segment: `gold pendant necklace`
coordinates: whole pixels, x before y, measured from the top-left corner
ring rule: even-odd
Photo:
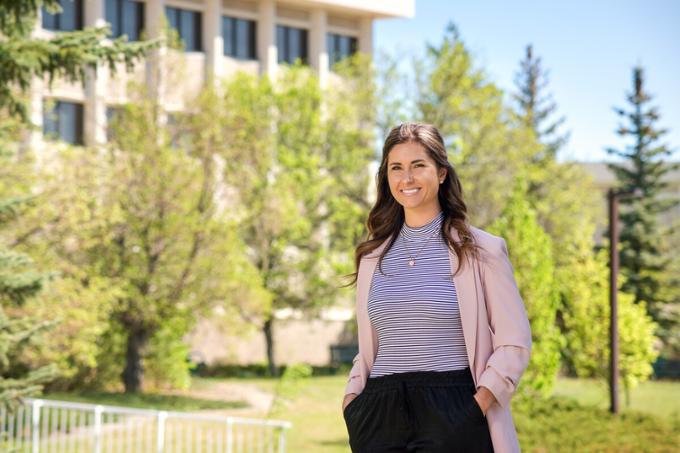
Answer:
[[[415,256],[412,255],[407,245],[407,240],[405,236],[401,233],[406,251],[409,257],[408,262],[409,267],[414,267],[416,264],[416,260],[419,255],[429,242],[431,238],[438,235],[439,231],[437,231],[428,237],[424,244],[418,251]]]

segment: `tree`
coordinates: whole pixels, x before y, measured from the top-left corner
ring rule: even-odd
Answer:
[[[21,165],[12,157],[16,155],[17,128],[27,125],[28,118],[24,97],[30,86],[33,77],[48,77],[50,81],[61,78],[71,81],[85,80],[85,68],[105,61],[113,71],[116,62],[123,61],[128,67],[153,44],[145,43],[128,44],[122,39],[117,39],[107,46],[101,42],[108,33],[107,28],[93,29],[59,34],[50,40],[32,38],[31,33],[37,17],[36,12],[43,4],[53,12],[59,11],[58,0],[2,0],[0,4],[0,113],[3,118],[3,125],[0,129],[0,157],[3,169]],[[54,367],[46,366],[28,372],[23,378],[5,379],[4,372],[14,368],[12,361],[16,358],[16,347],[35,340],[37,333],[44,330],[50,323],[24,317],[7,315],[4,308],[0,307],[0,334],[2,347],[0,358],[3,374],[0,398],[2,404],[16,404],[22,397],[39,391],[41,384],[55,376]],[[30,269],[31,261],[27,256],[8,249],[0,249],[0,302],[18,307],[41,289],[45,275]],[[20,206],[31,198],[25,195],[16,194],[9,198],[0,199],[0,226],[5,227],[8,221],[18,215]]]
[[[525,168],[529,159],[539,151],[539,144],[529,130],[513,123],[511,111],[503,104],[503,93],[476,64],[455,26],[450,24],[441,43],[429,46],[426,58],[417,64],[416,73],[418,91],[414,116],[419,120],[436,125],[443,135],[449,151],[450,159],[464,182],[464,193],[472,221],[482,228],[492,223],[502,212],[509,199],[509,190],[517,174]]]
[[[361,220],[367,206],[365,196],[369,181],[367,170],[372,154],[371,129],[359,127],[370,119],[371,109],[362,108],[366,102],[360,96],[372,92],[365,85],[368,77],[352,77],[348,70],[329,93],[322,91],[317,78],[309,68],[293,66],[282,70],[280,78],[273,83],[266,79],[239,74],[227,84],[223,98],[225,116],[223,123],[229,146],[224,173],[225,182],[233,188],[238,205],[233,214],[240,219],[240,235],[248,246],[253,263],[261,276],[262,288],[272,296],[272,309],[262,320],[270,373],[276,376],[274,333],[275,323],[274,310],[286,308],[312,313],[335,300],[337,295],[335,276],[350,271],[353,245],[362,232]],[[354,65],[355,76],[362,72]]]
[[[666,237],[670,236],[671,230],[663,228],[659,223],[659,215],[678,205],[680,199],[663,196],[668,184],[663,178],[671,171],[680,168],[680,164],[666,162],[674,151],[659,141],[668,131],[657,126],[660,116],[657,108],[649,105],[652,99],[644,87],[644,69],[638,66],[633,69],[633,90],[626,96],[631,109],[615,108],[615,112],[624,122],[619,124],[616,133],[624,139],[630,138],[632,143],[626,145],[621,149],[607,148],[608,153],[622,158],[624,162],[607,164],[617,178],[617,190],[627,191],[642,190],[642,198],[623,198],[619,217],[622,224],[620,239],[621,246],[620,257],[621,272],[625,276],[622,291],[633,294],[635,304],[645,302],[652,318],[660,327],[659,333],[663,342],[668,343],[667,333],[680,327],[680,319],[676,316],[664,316],[670,312],[665,307],[673,301],[664,297],[663,276],[668,270],[672,258],[665,251],[663,245]]]
[[[27,371],[15,369],[13,360],[30,341],[35,341],[39,333],[50,327],[50,323],[27,317],[15,316],[8,316],[6,308],[11,310],[22,306],[26,300],[40,291],[47,276],[33,270],[30,258],[23,254],[12,251],[0,242],[0,408],[5,409],[15,407],[23,397],[33,395],[41,390],[43,384],[56,375],[54,367],[46,366]],[[7,197],[6,190],[0,190],[0,229],[17,216],[22,207],[30,198],[18,196]],[[5,148],[0,148],[0,168],[6,169],[11,162],[10,155]]]
[[[59,33],[49,40],[30,37],[37,18],[37,10],[44,5],[51,12],[60,12],[59,0],[1,0],[0,5],[0,75],[0,109],[6,109],[11,115],[21,117],[24,121],[28,120],[26,107],[19,93],[25,92],[29,89],[34,76],[40,77],[47,76],[50,82],[56,79],[62,79],[73,82],[85,80],[86,69],[101,63],[106,63],[111,71],[115,71],[116,63],[123,62],[130,70],[134,62],[152,47],[157,45],[158,41],[144,41],[128,43],[124,36],[111,40],[109,44],[102,43],[109,33],[108,27],[88,28],[77,31]]]
[[[580,354],[581,342],[576,340],[574,314],[583,312],[582,308],[598,304],[599,300],[588,288],[577,283],[586,278],[589,282],[592,275],[584,275],[584,270],[592,267],[596,258],[594,254],[595,242],[594,231],[599,211],[599,192],[594,185],[590,176],[576,163],[557,161],[558,153],[568,140],[568,134],[560,135],[558,130],[564,122],[564,117],[553,120],[557,107],[551,96],[545,93],[548,87],[548,76],[541,66],[541,59],[534,56],[532,46],[527,46],[525,59],[520,62],[520,69],[516,75],[515,112],[519,124],[533,132],[540,145],[538,152],[531,157],[524,171],[528,183],[527,200],[536,213],[538,222],[551,238],[555,268],[555,280],[560,299],[556,320],[567,340],[562,352],[565,365],[570,372],[578,374],[581,364],[573,361],[573,357]],[[587,326],[592,321],[588,318],[577,318]],[[568,326],[565,318],[571,319]]]
[[[608,383],[610,375],[609,312],[608,253],[606,249],[602,249],[594,256],[589,256],[584,253],[576,253],[572,256],[576,265],[568,266],[571,284],[564,289],[566,297],[570,302],[569,307],[562,312],[568,346],[565,350],[567,354],[566,359],[579,378],[595,378]],[[656,338],[653,333],[657,327],[647,313],[644,303],[635,304],[631,294],[621,294],[618,301],[619,361],[619,371],[624,387],[627,405],[630,401],[630,392],[639,382],[647,380],[652,374],[652,364],[659,354],[655,349]]]
[[[558,108],[551,95],[543,94],[549,83],[548,74],[541,66],[541,57],[534,57],[532,45],[527,45],[525,57],[520,63],[520,69],[515,76],[515,83],[517,90],[513,97],[517,104],[517,112],[520,120],[528,129],[533,130],[537,138],[543,145],[541,152],[533,156],[533,162],[540,163],[547,159],[555,159],[558,152],[568,140],[569,134],[560,135],[558,129],[563,125],[565,118],[560,116],[557,120],[552,119]]]
[[[560,350],[564,345],[564,339],[555,322],[559,302],[552,253],[551,239],[538,224],[535,212],[526,200],[526,184],[519,179],[513,188],[511,200],[497,221],[489,227],[489,231],[506,239],[518,286],[526,307],[532,331],[532,350],[531,359],[523,380],[532,389],[544,396],[551,394],[560,364]]]

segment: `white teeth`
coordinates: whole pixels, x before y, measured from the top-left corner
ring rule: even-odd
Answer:
[[[414,194],[420,190],[421,189],[415,188],[417,189],[402,189],[401,192],[407,195],[411,195]]]

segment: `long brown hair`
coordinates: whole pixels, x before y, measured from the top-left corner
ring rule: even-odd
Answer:
[[[366,225],[368,232],[367,239],[358,245],[355,251],[355,273],[351,274],[352,280],[349,285],[356,283],[360,261],[363,257],[371,252],[389,238],[389,242],[379,257],[379,266],[380,272],[383,258],[395,242],[405,220],[403,207],[395,200],[390,191],[387,173],[388,156],[393,147],[399,144],[413,142],[422,144],[431,159],[436,163],[437,169],[445,168],[447,173],[443,183],[439,187],[438,197],[444,216],[441,228],[442,237],[446,240],[448,247],[457,255],[459,263],[454,275],[458,273],[468,256],[478,256],[478,247],[472,234],[468,222],[466,205],[463,200],[462,186],[455,170],[448,160],[444,142],[440,133],[433,125],[420,123],[407,122],[393,128],[385,139],[380,167],[377,176],[377,199],[369,214]],[[461,242],[456,242],[451,234],[451,227],[457,230]]]

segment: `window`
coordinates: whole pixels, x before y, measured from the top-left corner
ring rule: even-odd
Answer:
[[[113,126],[115,122],[119,120],[121,115],[124,110],[124,105],[117,105],[115,106],[106,106],[106,114],[107,124],[106,131],[107,141],[112,141],[116,136],[116,131]]]
[[[177,31],[184,44],[185,51],[202,51],[201,30],[201,13],[199,12],[172,7],[166,6],[165,10],[169,26]]]
[[[296,59],[300,59],[303,64],[308,64],[308,43],[307,30],[303,29],[277,25],[277,34],[278,62],[294,63]]]
[[[240,59],[256,59],[256,26],[255,21],[224,16],[222,18],[222,33],[224,44],[224,55],[231,56]]]
[[[50,14],[43,6],[42,11],[42,27],[45,29],[57,31],[72,31],[82,29],[83,25],[83,13],[82,0],[60,0],[59,3],[63,12],[56,14]]]
[[[44,108],[43,125],[43,132],[44,136],[50,139],[58,139],[72,144],[83,145],[83,104],[61,101],[45,102]]]
[[[341,60],[350,56],[357,52],[357,38],[349,36],[331,33],[328,33],[327,38],[327,47],[329,58],[329,62],[331,67]]]
[[[106,20],[111,26],[111,36],[115,38],[123,35],[127,35],[129,41],[134,41],[139,40],[144,24],[144,3],[132,0],[106,0],[106,11],[105,9]]]

